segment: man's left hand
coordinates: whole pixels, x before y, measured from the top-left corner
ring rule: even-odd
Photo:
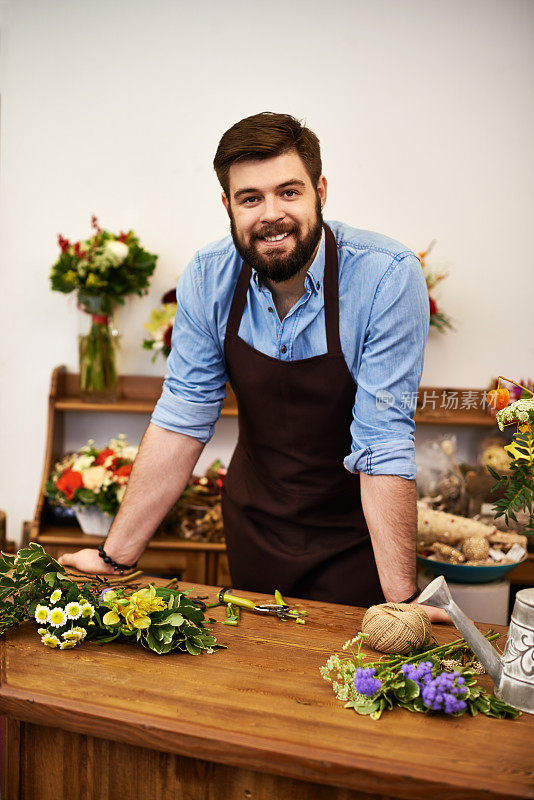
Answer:
[[[412,605],[417,605],[424,609],[428,615],[432,623],[444,623],[453,624],[452,621],[447,613],[444,609],[434,607],[428,605],[420,604],[416,601],[413,601]]]

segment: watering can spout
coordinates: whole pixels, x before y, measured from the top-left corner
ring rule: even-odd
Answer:
[[[454,601],[451,596],[446,580],[443,576],[439,576],[428,585],[418,598],[418,603],[444,609],[467,642],[492,679],[497,689],[500,685],[503,673],[503,665],[496,651],[492,646]]]

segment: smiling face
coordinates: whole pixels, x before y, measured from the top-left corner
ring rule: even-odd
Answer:
[[[223,202],[230,216],[232,236],[236,247],[243,260],[256,270],[261,279],[277,283],[289,280],[302,270],[307,269],[314,257],[321,237],[322,227],[322,208],[326,199],[326,179],[322,175],[315,188],[300,157],[295,150],[264,160],[249,160],[233,164],[229,171],[229,198],[223,193]]]

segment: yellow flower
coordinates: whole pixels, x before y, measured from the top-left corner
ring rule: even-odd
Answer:
[[[166,607],[166,603],[162,598],[156,597],[156,591],[154,586],[150,585],[149,587],[141,589],[131,595],[128,599],[126,606],[120,609],[120,613],[123,615],[130,630],[143,628],[147,628],[151,625],[150,613],[162,610]]]
[[[521,459],[529,461],[529,456],[525,452],[521,450],[516,442],[512,442],[511,444],[504,447],[504,448],[511,456],[515,460],[521,460]]]
[[[104,625],[114,625],[120,621],[120,617],[117,613],[113,611],[109,611],[104,615],[103,620]]]

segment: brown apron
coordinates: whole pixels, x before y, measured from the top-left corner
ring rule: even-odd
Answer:
[[[324,280],[325,321],[328,353],[288,362],[262,354],[237,336],[251,277],[251,268],[244,263],[235,289],[227,325],[224,348],[227,371],[238,402],[239,437],[223,488],[222,507],[230,571],[235,588],[272,594],[275,588],[290,596],[361,606],[384,602],[371,543],[361,504],[359,476],[349,473],[342,464],[351,447],[350,429],[356,386],[341,350],[339,331],[339,295],[337,246],[331,230],[326,225],[326,258]]]

